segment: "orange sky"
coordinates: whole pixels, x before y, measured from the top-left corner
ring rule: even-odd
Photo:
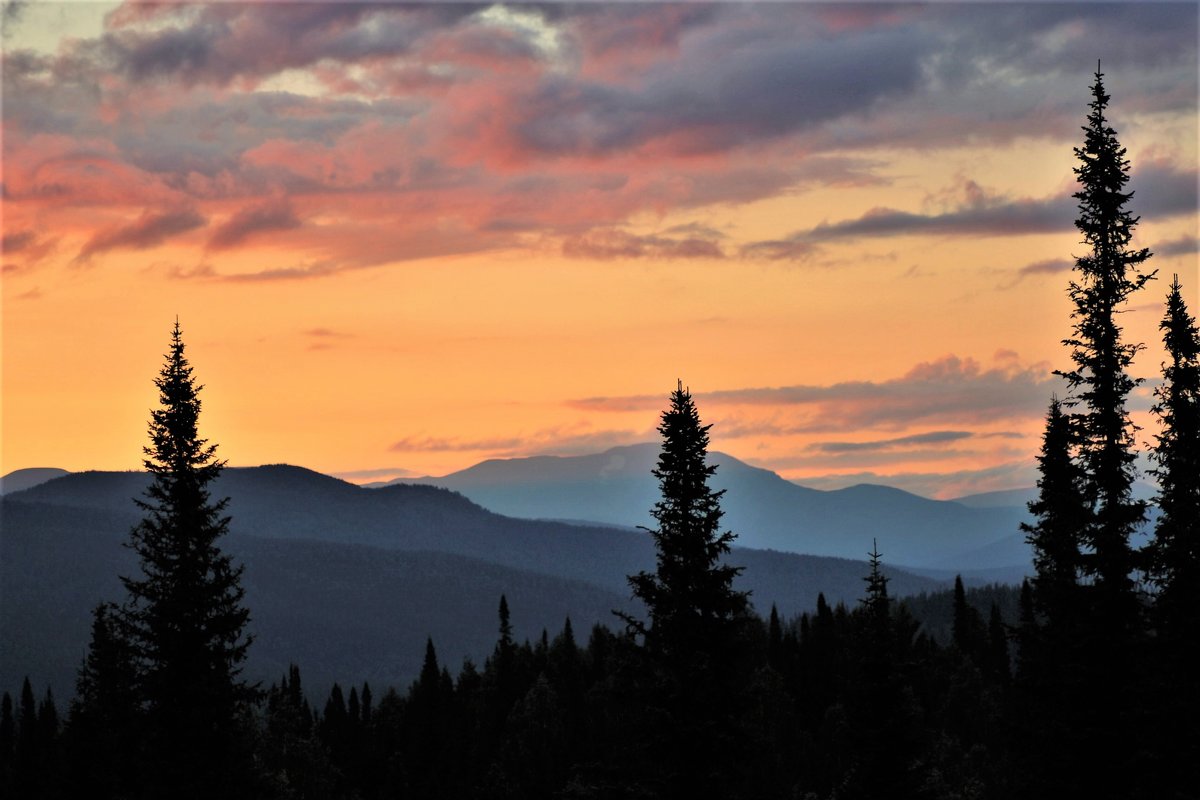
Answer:
[[[1197,310],[1197,8],[1192,4],[1021,6],[606,5],[530,8],[287,5],[141,6],[43,4],[5,13],[3,104],[3,397],[1,468],[129,469],[138,467],[157,373],[177,313],[204,394],[202,428],[232,465],[288,462],[357,480],[455,471],[488,457],[587,452],[653,438],[658,413],[678,376],[693,389],[716,448],[822,489],[870,479],[938,497],[1029,485],[1054,369],[1067,366],[1069,264],[1081,249],[1072,226],[1073,157],[1097,55],[1103,55],[1113,123],[1132,161],[1139,244],[1151,246],[1159,275],[1124,317],[1130,340],[1148,343],[1136,371],[1151,380],[1130,402],[1143,422],[1161,353],[1156,329],[1170,274],[1179,272],[1190,307]]]

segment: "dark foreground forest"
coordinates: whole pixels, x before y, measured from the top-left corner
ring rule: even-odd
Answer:
[[[499,597],[496,645],[483,664],[444,665],[430,640],[419,678],[409,687],[372,687],[349,675],[324,698],[306,694],[300,664],[269,687],[249,685],[240,672],[250,646],[240,567],[219,547],[230,521],[208,489],[224,465],[198,431],[200,402],[178,323],[157,383],[161,406],[152,413],[145,465],[153,477],[128,543],[140,559],[140,573],[122,578],[127,596],[95,606],[89,651],[68,704],[26,683],[4,699],[0,721],[0,793],[6,797],[227,798],[1181,798],[1198,796],[1200,750],[1200,335],[1174,280],[1160,325],[1168,354],[1154,408],[1162,425],[1154,446],[1159,512],[1146,547],[1135,550],[1129,541],[1146,523],[1146,505],[1132,497],[1136,440],[1125,402],[1137,383],[1127,371],[1140,345],[1123,341],[1117,314],[1155,275],[1142,269],[1151,253],[1129,246],[1137,219],[1127,207],[1129,162],[1105,116],[1108,99],[1098,72],[1079,157],[1078,228],[1089,251],[1078,259],[1069,292],[1074,305],[1066,397],[1049,399],[1033,522],[1024,527],[1035,554],[1033,579],[1021,586],[1016,620],[994,603],[982,614],[957,581],[946,637],[929,620],[930,597],[908,604],[890,598],[878,552],[872,554],[860,601],[852,607],[824,603],[796,619],[760,618],[732,583],[740,568],[726,561],[734,535],[721,529],[721,494],[709,487],[708,434],[690,392],[679,384],[661,417],[662,450],[655,470],[662,496],[653,509],[656,569],[628,577],[640,613],[620,612],[610,625],[576,633],[570,623],[534,642],[515,642],[506,599]]]

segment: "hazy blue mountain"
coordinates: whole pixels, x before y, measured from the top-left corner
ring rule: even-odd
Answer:
[[[555,631],[570,614],[581,637],[595,621],[612,622],[610,610],[629,606],[628,574],[654,567],[653,546],[644,532],[507,518],[485,510],[452,491],[428,486],[398,486],[370,491],[296,466],[227,469],[216,484],[217,496],[229,495],[233,524],[226,546],[246,567],[247,600],[259,638],[252,651],[251,675],[271,679],[294,659],[316,680],[407,680],[419,669],[425,635],[433,635],[440,652],[455,666],[465,654],[482,661],[495,641],[495,604],[507,592],[519,634],[536,637],[543,626]],[[149,482],[145,473],[84,472],[67,475],[5,498],[0,507],[0,685],[17,685],[25,673],[43,676],[57,687],[73,675],[86,646],[91,608],[98,602],[123,597],[118,577],[137,568],[131,552],[121,544],[140,516],[132,501]],[[821,590],[832,601],[856,602],[868,567],[859,561],[737,548],[730,560],[746,568],[738,582],[764,614],[774,602],[785,615],[812,609]],[[934,589],[945,584],[889,568],[896,596]]]
[[[869,552],[875,539],[888,563],[913,566],[942,566],[953,561],[961,570],[1019,566],[1029,560],[992,561],[1012,555],[1006,550],[989,551],[986,546],[1011,536],[1028,514],[1023,505],[973,508],[954,502],[932,500],[889,487],[865,484],[834,491],[821,491],[799,486],[770,471],[753,467],[719,451],[710,455],[717,468],[715,486],[728,491],[722,500],[726,525],[739,535],[739,543],[748,547],[859,559]],[[546,456],[487,461],[444,477],[403,481],[451,488],[489,509],[509,516],[554,519],[581,519],[626,526],[651,525],[649,510],[657,498],[658,487],[650,472],[658,456],[657,444],[617,447],[600,454],[572,457]]]
[[[24,490],[69,473],[65,470],[56,468],[27,468],[13,471],[0,478],[0,496],[10,493]]]

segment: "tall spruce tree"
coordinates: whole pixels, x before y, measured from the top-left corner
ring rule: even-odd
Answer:
[[[1150,548],[1149,573],[1157,588],[1155,615],[1160,635],[1170,646],[1187,648],[1190,652],[1183,660],[1193,664],[1200,647],[1200,339],[1195,318],[1190,315],[1182,296],[1179,280],[1176,275],[1168,294],[1166,315],[1159,325],[1170,361],[1163,365],[1164,384],[1156,390],[1157,400],[1154,410],[1162,423],[1154,456],[1158,466],[1152,471],[1160,485],[1157,501],[1160,511]]]
[[[621,614],[634,632],[642,636],[654,680],[645,701],[652,728],[648,745],[665,796],[685,798],[734,797],[749,784],[738,779],[748,761],[739,751],[741,740],[737,734],[747,676],[740,674],[749,595],[733,588],[733,581],[742,569],[722,562],[735,536],[720,529],[722,493],[708,485],[716,467],[706,462],[710,426],[702,425],[693,398],[680,382],[670,397],[670,407],[661,415],[662,448],[654,475],[658,480],[662,497],[650,511],[659,525],[650,531],[656,546],[656,572],[635,574],[629,580],[634,596],[644,602],[650,619],[646,622]]]
[[[724,492],[711,489],[709,483],[717,468],[706,462],[710,425],[702,425],[692,396],[680,383],[670,397],[670,408],[663,412],[658,430],[664,439],[654,476],[658,479],[661,495],[651,512],[659,526],[650,532],[656,545],[656,572],[642,572],[629,578],[634,596],[643,601],[649,614],[649,625],[630,619],[635,629],[646,637],[647,646],[669,657],[687,658],[710,651],[729,638],[729,632],[747,608],[747,593],[734,590],[731,584],[742,568],[721,563],[721,557],[729,553],[734,533],[720,530],[722,514],[720,499]]]
[[[152,411],[144,465],[153,478],[143,500],[135,501],[146,516],[131,532],[129,545],[140,557],[141,576],[121,578],[130,597],[122,621],[134,648],[140,671],[140,690],[146,713],[149,795],[181,797],[239,796],[247,792],[247,766],[242,745],[241,708],[251,692],[239,674],[251,639],[245,632],[249,614],[243,604],[242,571],[217,545],[231,522],[223,513],[228,500],[213,501],[209,488],[225,464],[215,456],[216,447],[198,435],[198,421],[201,405],[179,325],[176,321],[164,366],[155,380],[162,406]]]
[[[1077,258],[1068,293],[1073,303],[1073,334],[1062,342],[1071,348],[1072,370],[1059,373],[1071,387],[1067,401],[1074,454],[1081,470],[1082,493],[1088,512],[1079,535],[1080,567],[1079,613],[1056,647],[1061,658],[1050,658],[1056,709],[1047,709],[1048,728],[1056,716],[1072,737],[1046,786],[1072,786],[1081,795],[1133,796],[1140,740],[1131,732],[1142,726],[1143,684],[1136,679],[1142,670],[1144,624],[1135,571],[1142,565],[1129,540],[1145,520],[1145,503],[1133,497],[1136,428],[1126,409],[1127,397],[1140,381],[1127,371],[1142,345],[1124,341],[1119,316],[1129,298],[1154,276],[1139,270],[1151,251],[1130,245],[1138,219],[1127,207],[1134,193],[1126,190],[1131,165],[1106,116],[1109,99],[1097,66],[1082,147],[1075,147],[1078,212],[1076,225],[1090,251]]]
[[[1083,145],[1073,150],[1080,163],[1075,172],[1081,188],[1075,194],[1080,212],[1075,223],[1091,251],[1075,260],[1076,277],[1068,290],[1073,303],[1074,334],[1063,342],[1072,349],[1073,369],[1062,373],[1073,393],[1067,402],[1078,438],[1078,453],[1084,472],[1084,491],[1093,512],[1083,532],[1083,572],[1093,581],[1095,608],[1118,639],[1127,640],[1137,627],[1138,603],[1132,576],[1136,563],[1129,539],[1144,519],[1145,503],[1133,498],[1135,428],[1126,410],[1126,398],[1139,381],[1128,375],[1128,368],[1141,345],[1124,342],[1117,315],[1128,298],[1154,276],[1137,270],[1151,256],[1149,249],[1130,247],[1137,218],[1126,208],[1134,192],[1124,190],[1129,179],[1130,163],[1105,115],[1110,100],[1097,67]]]

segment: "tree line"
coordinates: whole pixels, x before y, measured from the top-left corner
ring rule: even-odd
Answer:
[[[1200,629],[1200,336],[1174,279],[1160,326],[1168,358],[1154,408],[1162,426],[1154,450],[1159,514],[1147,546],[1135,549],[1130,540],[1145,525],[1146,504],[1134,498],[1136,431],[1125,405],[1138,382],[1127,372],[1140,345],[1123,341],[1118,314],[1154,275],[1140,270],[1151,253],[1130,247],[1137,219],[1127,207],[1129,162],[1105,116],[1109,99],[1097,70],[1083,144],[1076,149],[1080,232],[1090,251],[1075,262],[1067,396],[1051,399],[1038,464],[1041,479],[1025,532],[1034,550],[1033,577],[1020,588],[1018,619],[1005,620],[996,602],[983,614],[956,579],[950,640],[941,643],[889,594],[878,546],[871,552],[861,600],[853,607],[825,603],[796,618],[761,617],[732,583],[740,569],[727,561],[734,534],[722,529],[721,492],[710,489],[709,434],[689,390],[678,384],[659,423],[662,447],[655,471],[661,498],[653,509],[656,568],[629,577],[631,593],[645,608],[578,637],[569,622],[535,642],[515,642],[506,597],[499,597],[496,645],[481,665],[466,660],[453,674],[430,639],[419,677],[409,687],[334,686],[322,703],[306,692],[298,665],[265,689],[240,674],[250,642],[239,568],[218,547],[230,521],[208,488],[224,464],[198,432],[200,400],[177,321],[159,377],[160,408],[152,412],[145,464],[153,479],[129,543],[141,559],[141,575],[123,578],[126,600],[95,607],[90,645],[64,719],[48,689],[39,703],[29,681],[0,704],[0,789],[12,797],[183,798],[857,798],[1194,797],[1200,789],[1200,693],[1195,668]]]

